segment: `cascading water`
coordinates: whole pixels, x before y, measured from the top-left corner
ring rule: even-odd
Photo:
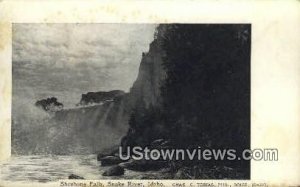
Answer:
[[[97,105],[86,107],[79,107],[71,109],[66,109],[52,113],[45,112],[34,106],[29,109],[25,109],[23,114],[14,116],[13,123],[12,145],[13,154],[57,154],[61,155],[70,154],[90,154],[117,145],[126,131],[126,115],[120,103],[116,103],[110,101],[101,105]],[[111,118],[112,112],[113,115],[118,117]]]

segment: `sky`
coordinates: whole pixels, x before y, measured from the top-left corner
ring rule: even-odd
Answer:
[[[154,37],[154,33],[156,25],[148,24],[13,24],[13,60],[12,64],[13,68],[13,103],[17,101],[31,103],[36,101],[36,100],[54,96],[66,106],[71,107],[78,103],[82,94],[92,91],[106,91],[116,89],[120,89],[125,91],[129,90],[137,76],[139,66],[142,55],[142,52],[147,52],[150,44]]]

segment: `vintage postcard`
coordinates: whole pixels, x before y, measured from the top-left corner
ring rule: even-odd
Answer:
[[[300,186],[300,76],[300,1],[246,1],[115,1],[111,2],[57,1],[0,1],[0,15],[0,104],[0,187],[18,186],[97,187],[107,186],[148,187],[160,186],[187,187],[239,187]]]

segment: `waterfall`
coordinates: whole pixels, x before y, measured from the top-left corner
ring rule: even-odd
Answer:
[[[52,113],[48,113],[33,106],[31,110],[27,110],[27,114],[16,115],[13,121],[13,129],[12,140],[13,154],[86,154],[95,153],[102,150],[119,144],[120,140],[127,130],[127,115],[121,102],[108,101],[105,104],[65,109]]]

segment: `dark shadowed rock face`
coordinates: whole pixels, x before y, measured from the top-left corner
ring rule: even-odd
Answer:
[[[102,175],[105,176],[119,176],[124,174],[125,172],[124,168],[123,168],[119,166],[114,166],[110,168],[105,171]]]
[[[101,166],[107,166],[116,165],[124,161],[119,158],[120,157],[114,156],[107,156],[105,157],[101,159],[100,158],[101,164]]]
[[[115,156],[119,157],[119,146],[115,146],[117,147],[109,147],[109,149],[103,149],[101,152],[97,153],[97,161],[100,161],[104,158],[108,156]]]
[[[76,174],[72,174],[67,178],[70,179],[85,179],[83,177],[75,175]]]
[[[58,111],[63,109],[63,104],[57,101],[57,98],[53,97],[50,98],[39,100],[35,103],[35,107],[36,106],[46,111],[48,111],[53,112]]]
[[[111,90],[113,91],[103,92],[105,91],[95,92],[89,92],[86,94],[82,94],[82,96],[79,105],[99,104],[103,103],[107,101],[112,101],[116,98],[123,96],[125,93],[124,91],[120,90]]]
[[[125,168],[129,170],[136,171],[155,171],[159,170],[163,168],[167,168],[168,166],[168,162],[166,161],[160,161],[142,160],[133,160],[133,159],[126,162],[123,162],[119,164],[120,167]]]

